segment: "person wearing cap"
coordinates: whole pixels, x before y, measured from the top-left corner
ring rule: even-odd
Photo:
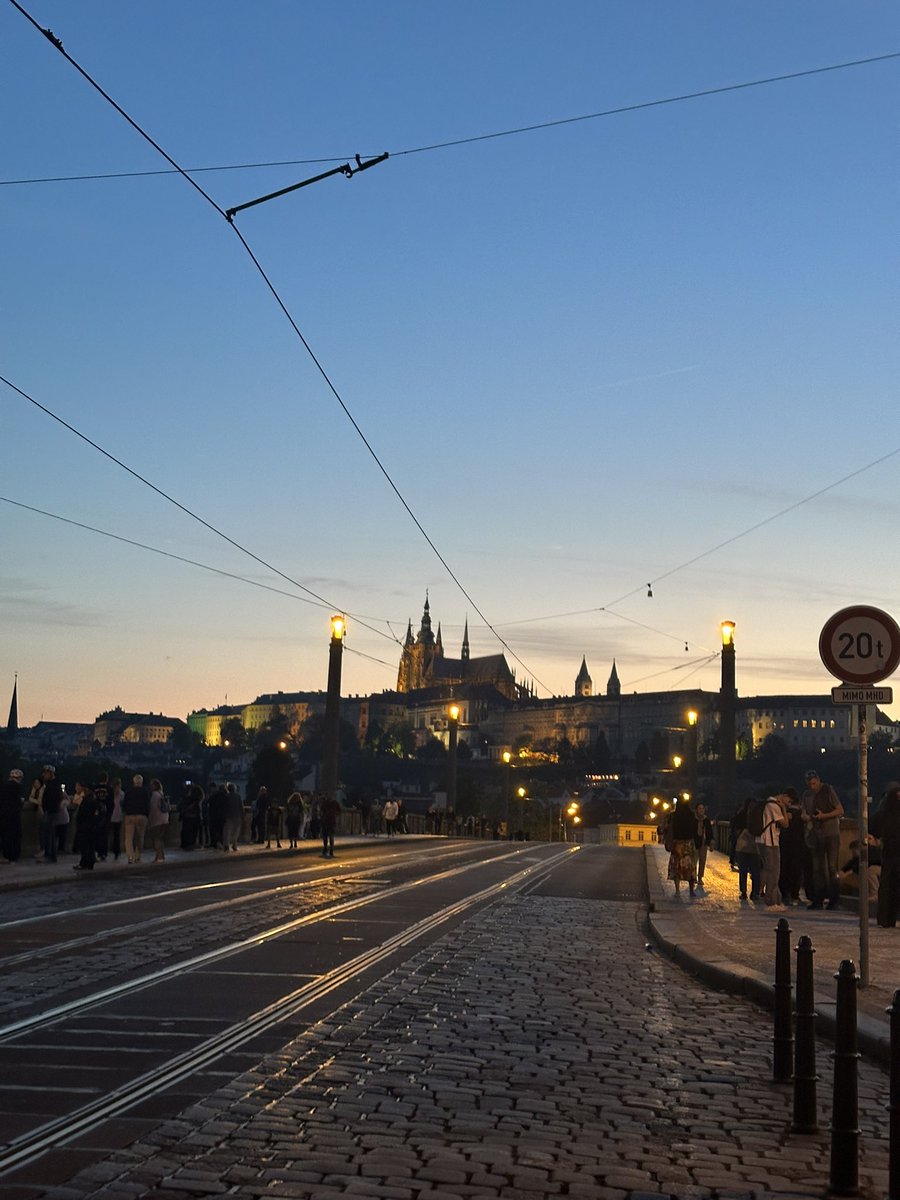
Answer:
[[[0,862],[6,864],[18,861],[21,855],[22,828],[21,815],[23,804],[23,772],[17,768],[9,771],[9,778],[0,787]]]
[[[807,788],[802,797],[802,812],[805,829],[805,841],[810,854],[811,880],[812,893],[809,908],[839,908],[839,887],[840,821],[844,810],[833,788],[822,780],[817,770],[813,769],[805,773]]]
[[[882,861],[877,910],[877,924],[883,927],[895,927],[900,911],[900,782],[893,781],[887,785],[884,797],[879,807],[872,815],[870,826],[871,834],[880,841]]]

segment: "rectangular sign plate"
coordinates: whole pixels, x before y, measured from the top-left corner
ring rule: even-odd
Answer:
[[[832,699],[835,704],[889,704],[893,702],[893,693],[891,687],[875,686],[861,686],[843,685],[832,688]]]

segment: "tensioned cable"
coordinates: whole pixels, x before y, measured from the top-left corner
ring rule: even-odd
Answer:
[[[662,574],[654,577],[650,582],[655,585],[694,564],[835,489],[843,484],[900,454],[900,446],[761,520],[732,536],[685,561]],[[626,621],[631,620],[620,613],[610,613],[613,607],[645,589],[648,585],[642,584],[605,605],[539,617],[527,618],[505,623],[507,625],[517,625],[587,615],[600,612],[607,612]],[[663,633],[659,629],[652,632]],[[670,633],[663,636],[674,637]]]
[[[550,691],[495,630],[438,549],[407,502],[353,416],[271,281],[240,231],[227,214],[197,182],[148,134],[122,108],[65,49],[61,41],[48,29],[44,29],[22,6],[17,0],[8,0],[34,28],[44,35],[79,73],[128,123],[145,140],[190,183],[203,198],[224,218],[236,235],[324,381],[347,417],[394,493],[450,577],[486,626],[509,653],[546,692]],[[294,581],[200,518],[196,518],[208,528],[282,577],[311,594],[310,590]],[[118,460],[114,460],[137,478],[142,478]],[[179,503],[178,507],[190,515],[197,517]],[[158,488],[153,489],[165,496]]]
[[[273,573],[307,594],[324,607],[344,612],[341,606],[332,603],[251,551],[183,504],[87,436],[70,423],[24,391],[0,373],[0,381],[83,441],[182,512],[228,543]],[[386,636],[383,632],[360,621],[370,631]]]
[[[297,602],[330,609],[334,607],[281,589],[257,580],[251,579],[121,535],[0,495],[0,502],[31,512],[122,543],[220,576],[274,593]],[[343,608],[343,613],[364,627],[393,642],[400,642],[392,632],[386,633],[367,625],[362,617]],[[345,643],[344,650],[395,670],[396,666],[352,648]]]
[[[562,118],[479,135],[475,135],[391,152],[391,157],[417,154],[518,135],[658,107],[719,95],[876,63],[900,57],[900,52],[889,53],[727,85],[621,106],[566,118]],[[6,180],[0,180],[0,186],[132,178],[185,173],[190,175],[206,172],[247,170],[299,165],[310,165],[341,161],[350,155],[232,164],[166,170],[102,173]]]
[[[720,656],[717,653],[710,653],[706,657],[661,670],[628,682],[623,687],[631,688],[637,684],[664,675],[687,670],[692,668],[697,671]]]

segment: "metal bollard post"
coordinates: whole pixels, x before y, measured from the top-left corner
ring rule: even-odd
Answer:
[[[790,958],[790,927],[786,918],[779,918],[776,929],[776,945],[774,995],[773,1081],[777,1083],[791,1081],[793,1053],[791,963]]]
[[[889,1130],[889,1179],[888,1200],[900,1200],[900,989],[894,993],[892,1006],[886,1010],[890,1017],[891,1042],[890,1048]]]
[[[797,960],[796,981],[796,1027],[794,1063],[794,1095],[792,1132],[802,1134],[814,1134],[818,1132],[817,1118],[815,1024],[817,1014],[814,1006],[813,958],[814,952],[810,937],[802,935],[796,949]]]
[[[837,983],[832,1122],[831,1140],[830,1191],[836,1196],[852,1196],[858,1193],[858,1153],[860,1133],[858,1119],[857,986],[859,980],[852,960],[843,960],[835,977]]]

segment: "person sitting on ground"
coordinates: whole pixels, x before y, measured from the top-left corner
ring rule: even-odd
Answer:
[[[877,904],[882,862],[881,851],[876,839],[870,835],[867,840],[869,845],[867,879],[869,905]],[[859,840],[852,840],[849,849],[854,851],[853,855],[839,870],[838,879],[842,888],[858,892],[860,885],[859,871],[860,867]]]
[[[891,782],[887,786],[883,800],[873,815],[870,828],[880,844],[882,861],[877,913],[877,924],[883,927],[895,927],[900,909],[900,782]]]

